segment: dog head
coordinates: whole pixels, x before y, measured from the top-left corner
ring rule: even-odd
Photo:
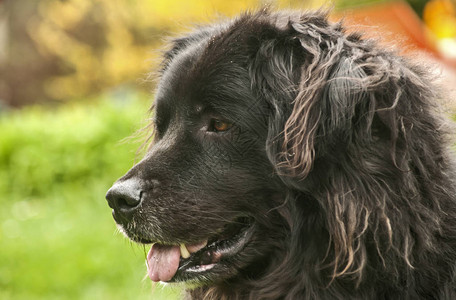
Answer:
[[[366,198],[357,203],[348,198],[356,197],[353,187],[359,183],[352,173],[362,171],[387,176],[403,163],[400,127],[406,129],[410,124],[404,118],[398,127],[397,102],[401,95],[398,88],[407,78],[406,70],[383,54],[377,53],[370,42],[361,40],[357,34],[346,35],[339,24],[330,24],[325,13],[290,14],[262,12],[255,14],[247,14],[234,21],[203,28],[173,42],[172,47],[165,55],[154,103],[154,130],[153,143],[144,158],[113,185],[106,195],[115,219],[125,234],[134,241],[153,245],[148,255],[149,275],[153,281],[220,282],[240,275],[252,279],[257,278],[296,252],[313,247],[312,254],[302,260],[319,258],[321,263],[316,272],[329,268],[334,275],[360,271],[365,257],[354,255],[361,250],[357,238],[363,233],[370,208]],[[299,261],[300,265],[310,265],[315,262]]]

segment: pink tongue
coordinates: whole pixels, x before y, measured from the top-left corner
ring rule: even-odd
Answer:
[[[175,274],[179,266],[180,252],[179,246],[169,246],[157,244],[154,244],[149,251],[147,256],[148,270],[148,274],[151,280],[155,282],[162,281],[169,281]]]

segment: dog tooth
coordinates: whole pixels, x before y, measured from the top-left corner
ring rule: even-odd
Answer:
[[[187,249],[187,248],[184,243],[181,243],[180,246],[180,250],[181,256],[185,259],[191,256],[190,255],[190,254],[188,250]]]
[[[191,253],[197,252],[198,251],[206,246],[207,246],[208,241],[206,240],[199,243],[190,245],[186,245],[187,250]]]

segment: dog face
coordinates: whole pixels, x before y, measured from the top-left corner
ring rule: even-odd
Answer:
[[[233,48],[228,53],[223,49],[224,43],[211,42],[210,37],[216,35],[217,28],[198,40],[185,39],[186,45],[176,46],[165,66],[156,92],[154,124],[155,131],[153,144],[143,160],[136,165],[110,189],[107,196],[114,218],[128,237],[140,243],[155,243],[149,254],[149,275],[153,281],[216,281],[232,276],[242,269],[251,267],[252,261],[259,261],[271,251],[277,239],[283,240],[280,230],[270,230],[285,227],[275,208],[284,201],[281,185],[267,156],[266,145],[270,112],[267,103],[252,91],[248,64],[249,53]]]

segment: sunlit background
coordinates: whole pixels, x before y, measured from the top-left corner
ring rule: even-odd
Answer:
[[[192,25],[209,22],[268,4],[276,8],[311,8],[323,5],[333,8],[332,19],[344,18],[350,29],[366,31],[369,37],[380,39],[384,47],[396,46],[400,53],[413,56],[438,66],[442,83],[452,91],[456,86],[456,0],[363,1],[341,0],[330,3],[321,1],[201,0],[196,1],[180,0],[0,0],[0,299],[180,299],[181,289],[153,285],[145,277],[145,257],[148,249],[131,243],[117,232],[104,196],[113,181],[129,169],[140,156],[136,151],[144,140],[131,135],[148,123],[147,111],[153,98],[154,81],[148,75],[157,64],[167,37],[191,30]],[[450,113],[456,111],[455,97],[444,103]]]

